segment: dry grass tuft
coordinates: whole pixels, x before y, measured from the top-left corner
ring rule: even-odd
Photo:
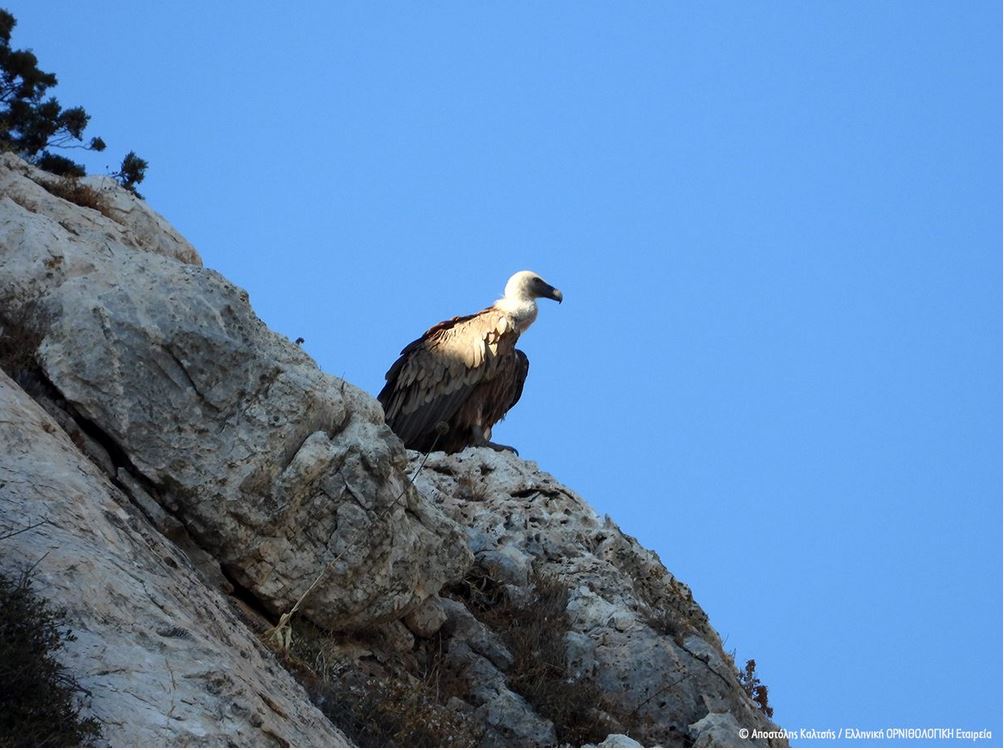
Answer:
[[[482,728],[466,715],[444,704],[465,687],[453,684],[454,678],[445,667],[440,640],[433,638],[420,649],[418,676],[402,671],[396,672],[366,657],[358,658],[341,648],[338,637],[306,622],[300,622],[289,655],[279,657],[308,690],[314,703],[358,746],[393,747],[477,747],[482,735]]]
[[[484,482],[469,475],[461,475],[456,482],[457,495],[462,499],[473,502],[483,502],[489,499]]]
[[[100,191],[80,182],[78,178],[72,177],[65,177],[54,180],[46,180],[40,183],[51,194],[80,206],[98,211],[108,218],[112,218],[110,207],[105,197]]]
[[[569,630],[567,608],[569,593],[567,587],[554,577],[534,573],[532,577],[533,594],[527,602],[517,603],[508,596],[505,588],[480,569],[475,569],[458,591],[478,618],[499,635],[514,657],[514,665],[506,676],[510,688],[524,697],[539,715],[552,721],[559,744],[577,746],[602,741],[607,734],[625,731],[607,710],[602,692],[587,679],[576,680],[568,673],[564,638]]]

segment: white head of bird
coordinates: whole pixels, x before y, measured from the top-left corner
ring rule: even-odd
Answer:
[[[513,319],[521,332],[525,331],[534,321],[537,315],[537,308],[536,299],[541,298],[551,299],[560,303],[563,299],[562,292],[543,280],[539,275],[531,271],[524,270],[516,273],[510,277],[506,284],[503,297],[495,302],[495,307],[503,311]]]

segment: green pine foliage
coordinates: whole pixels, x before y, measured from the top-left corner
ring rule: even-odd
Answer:
[[[30,50],[12,48],[10,39],[17,20],[9,11],[0,8],[0,150],[13,152],[42,169],[63,177],[82,177],[85,173],[84,166],[61,154],[53,153],[52,149],[78,148],[98,152],[105,150],[105,142],[98,136],[85,141],[84,132],[91,118],[82,107],[63,108],[55,97],[47,96],[47,91],[58,84],[56,76],[40,69],[36,55]],[[113,177],[124,187],[135,193],[135,186],[144,179],[147,162],[130,151]]]
[[[147,161],[139,157],[131,150],[124,158],[121,165],[120,170],[113,175],[118,182],[124,187],[138,195],[139,195],[134,187],[144,179],[146,170],[148,166]]]

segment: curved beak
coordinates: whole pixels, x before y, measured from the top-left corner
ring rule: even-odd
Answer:
[[[563,299],[561,291],[552,286],[538,277],[533,280],[533,284],[530,290],[533,296],[539,298],[546,298],[554,300],[561,303]]]

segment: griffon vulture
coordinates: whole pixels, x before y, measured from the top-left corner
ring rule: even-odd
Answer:
[[[386,383],[378,397],[384,409],[387,423],[409,448],[420,451],[441,450],[454,453],[470,446],[487,446],[500,450],[515,450],[510,447],[490,442],[492,428],[519,401],[529,366],[527,356],[515,347],[518,338],[534,321],[537,315],[537,298],[546,298],[562,302],[562,293],[530,271],[519,271],[508,280],[503,297],[485,310],[439,323],[405,348],[386,374]]]

